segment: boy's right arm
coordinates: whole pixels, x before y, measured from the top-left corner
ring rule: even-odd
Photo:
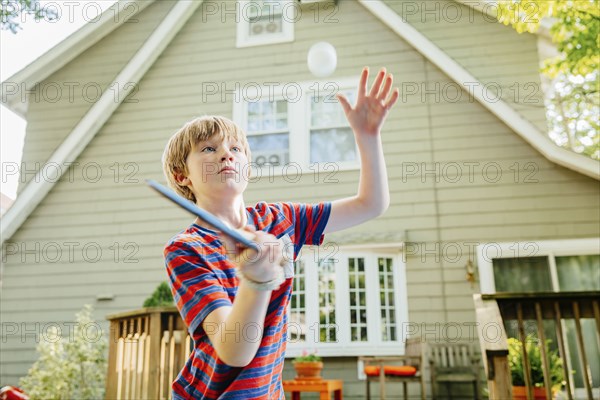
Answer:
[[[256,354],[260,345],[262,337],[262,329],[264,329],[264,321],[271,295],[271,291],[258,291],[247,286],[245,282],[241,282],[233,306],[229,307],[225,306],[216,309],[209,314],[202,323],[203,328],[208,336],[220,359],[226,364],[233,367],[244,367],[249,364]],[[261,327],[258,337],[244,337],[248,333],[255,333],[256,329],[244,329],[248,326],[255,328]]]
[[[260,291],[253,288],[243,279],[241,279],[233,305],[220,307],[208,314],[202,323],[202,327],[208,336],[220,359],[225,363],[233,367],[243,367],[249,364],[255,356],[260,346],[264,329],[264,322],[272,291]],[[245,249],[234,258],[245,277],[256,282],[266,282],[275,278],[278,268],[282,268],[280,264],[282,257],[283,245],[273,236],[261,231],[257,231],[253,240],[259,245],[260,250],[258,254],[253,250]],[[258,336],[246,337],[245,334],[256,332],[258,328]],[[246,329],[250,326],[254,329]]]

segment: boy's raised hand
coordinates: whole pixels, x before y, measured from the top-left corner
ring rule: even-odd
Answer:
[[[343,108],[349,123],[356,135],[364,135],[369,137],[378,135],[389,110],[394,106],[399,96],[399,91],[396,87],[388,100],[392,86],[393,80],[392,74],[386,74],[386,69],[382,68],[376,78],[370,91],[367,94],[367,85],[369,72],[369,68],[365,67],[362,72],[358,88],[356,105],[352,107],[348,100],[343,94],[339,93],[336,96]]]

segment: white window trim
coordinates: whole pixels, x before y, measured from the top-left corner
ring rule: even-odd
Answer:
[[[534,240],[530,241],[500,242],[502,243],[490,242],[478,245],[475,248],[478,261],[478,266],[480,278],[480,289],[482,294],[492,294],[496,293],[493,269],[493,259],[504,258],[533,257],[531,256],[551,256],[550,261],[555,256],[580,255],[587,255],[598,254],[600,251],[600,238],[583,238],[581,239],[547,240],[539,241]],[[558,288],[555,268],[551,268],[551,274],[554,291],[558,291]]]
[[[331,254],[329,250],[318,250],[313,246],[307,246],[311,251],[304,251],[302,258],[305,264],[305,295],[306,321],[308,328],[305,342],[287,342],[286,358],[292,358],[302,354],[304,350],[312,351],[316,349],[319,355],[326,357],[331,356],[351,356],[374,355],[404,354],[404,326],[408,321],[408,315],[406,275],[406,265],[398,249],[403,248],[400,243],[372,245],[369,250],[366,245],[352,246],[340,246],[339,251],[335,253],[339,258],[365,257],[365,273],[368,278],[366,283],[367,307],[367,315],[375,315],[375,322],[368,322],[367,326],[369,341],[355,343],[351,342],[350,332],[349,305],[349,274],[347,268],[340,268],[336,270],[335,294],[336,298],[336,323],[339,329],[336,343],[318,343],[319,332],[313,328],[319,320],[318,267],[316,262],[317,256]],[[393,275],[394,285],[396,332],[397,340],[385,342],[381,340],[381,323],[379,301],[378,273],[376,259],[379,257],[392,258],[395,266]]]
[[[330,80],[317,80],[281,83],[271,82],[265,82],[261,85],[253,82],[238,85],[235,91],[232,114],[234,120],[247,134],[248,128],[247,116],[248,112],[248,100],[266,99],[275,100],[288,99],[288,125],[290,138],[289,143],[290,148],[289,157],[290,164],[294,164],[294,169],[285,166],[269,167],[264,167],[262,173],[271,176],[282,176],[286,173],[300,172],[301,174],[324,173],[334,172],[326,166],[330,164],[336,164],[335,171],[349,171],[361,169],[358,150],[356,148],[357,160],[353,162],[310,163],[310,107],[311,97],[315,92],[333,96],[340,91],[357,88],[360,76],[353,76]],[[293,97],[298,88],[301,94],[299,98]]]
[[[294,21],[287,16],[286,9],[291,6],[295,6],[294,0],[279,0],[282,5],[282,31],[280,35],[249,36],[248,33],[250,21],[246,12],[244,12],[245,3],[252,3],[251,1],[243,0],[237,0],[236,5],[236,11],[237,21],[236,25],[237,29],[236,40],[236,48],[240,48],[274,44],[285,43],[294,41]]]

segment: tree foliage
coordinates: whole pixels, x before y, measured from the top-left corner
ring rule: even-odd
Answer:
[[[553,80],[553,87],[546,101],[546,108],[549,127],[549,136],[559,145],[598,160],[600,159],[599,129],[600,89],[599,73],[600,55],[600,7],[599,0],[498,0],[498,20],[506,25],[511,25],[520,33],[526,32],[533,33],[538,31],[544,18],[551,21],[550,34],[559,52],[558,56],[544,61],[540,71]]]
[[[549,127],[549,135],[552,140],[559,145],[600,161],[600,124],[600,108],[599,73],[595,72],[586,76],[560,75],[555,81],[553,89],[546,102]]]
[[[86,305],[76,316],[76,322],[73,329],[64,338],[65,332],[61,332],[59,327],[53,325],[43,334],[37,348],[40,357],[29,370],[27,376],[21,379],[20,385],[29,396],[31,400],[44,399],[61,400],[82,399],[103,399],[107,366],[105,355],[107,344],[99,327],[92,318],[92,306]]]
[[[27,16],[29,16],[37,21],[44,19],[50,21],[56,20],[58,16],[56,9],[49,7],[41,7],[39,0],[0,0],[0,27],[4,30],[10,30],[15,34],[20,28],[22,30],[21,23],[25,21]]]
[[[561,54],[555,58],[546,60],[542,71],[554,79],[560,74],[585,76],[598,70],[600,58],[600,7],[599,0],[498,0],[498,20],[506,25],[512,25],[519,33],[528,32],[533,33],[538,31],[544,18],[548,18],[552,23],[550,30],[552,40]]]

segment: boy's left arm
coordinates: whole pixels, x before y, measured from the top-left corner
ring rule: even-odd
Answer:
[[[390,200],[387,173],[383,153],[380,131],[388,112],[396,102],[399,96],[397,87],[388,99],[392,87],[393,79],[392,74],[386,75],[385,67],[379,72],[370,91],[366,92],[369,70],[366,66],[362,72],[358,88],[356,105],[352,107],[345,96],[341,94],[337,95],[352,129],[359,149],[361,168],[358,192],[355,196],[332,201],[329,219],[323,233],[329,233],[345,229],[360,224],[378,216],[387,210]]]

